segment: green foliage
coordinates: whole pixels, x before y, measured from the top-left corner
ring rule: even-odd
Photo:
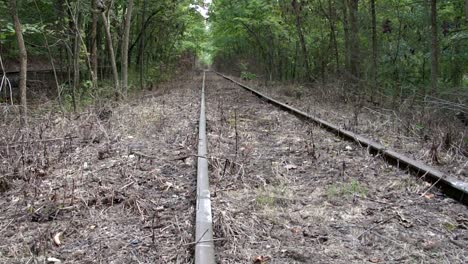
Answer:
[[[253,80],[257,78],[256,74],[248,72],[242,71],[240,76],[242,80]]]
[[[282,185],[270,185],[262,189],[258,189],[258,193],[257,193],[255,201],[258,206],[263,207],[270,207],[270,208],[278,206],[279,207],[283,207],[287,205],[289,198],[288,198],[290,194],[288,189]]]
[[[256,203],[261,206],[268,206],[270,207],[275,205],[275,199],[274,197],[263,194],[256,196]]]
[[[51,55],[54,59],[56,68],[60,71],[63,104],[67,108],[73,105],[87,104],[91,99],[96,97],[113,98],[113,88],[109,82],[112,75],[109,66],[109,58],[102,20],[98,14],[97,44],[98,70],[98,89],[93,89],[90,71],[92,43],[91,29],[93,16],[92,1],[74,0],[63,1],[37,0],[18,1],[18,12],[27,49],[29,69],[42,69],[50,63],[46,40],[50,46]],[[197,6],[204,3],[200,0],[183,0],[179,1],[165,0],[158,1],[144,0],[135,2],[131,23],[129,52],[130,78],[131,87],[140,87],[140,71],[143,75],[143,86],[150,86],[171,77],[178,67],[190,68],[194,61],[193,56],[197,57],[207,65],[211,60],[211,47],[206,40],[207,30],[205,19],[197,10]],[[0,52],[4,62],[16,60],[18,56],[18,51],[13,23],[7,0],[0,8]],[[128,4],[127,0],[114,1],[107,14],[111,33],[114,42],[115,58],[119,67],[122,63],[121,58],[121,37],[126,9]],[[80,75],[80,82],[74,96],[72,96],[73,63],[76,28],[74,21],[78,21],[81,48],[79,53]],[[103,2],[109,5],[109,0]],[[55,86],[49,88],[55,90]]]
[[[349,20],[345,22],[343,14],[345,8],[342,1],[333,0],[325,1],[301,1],[281,0],[277,1],[259,0],[242,1],[216,0],[210,7],[210,23],[213,58],[214,66],[220,69],[230,69],[236,64],[238,72],[249,72],[279,80],[307,80],[306,57],[310,59],[311,73],[316,79],[321,78],[332,79],[346,75],[346,56],[350,56],[346,50],[345,25],[350,30]],[[417,2],[406,0],[376,1],[377,63],[377,85],[384,94],[404,97],[427,91],[430,81],[431,45],[429,7],[428,2]],[[440,54],[439,65],[441,78],[439,86],[445,90],[456,89],[467,85],[465,80],[468,75],[468,28],[464,18],[464,1],[438,1],[438,23]],[[359,53],[351,56],[359,56],[361,75],[364,83],[372,82],[372,33],[369,1],[359,1],[358,14],[358,39],[360,48]],[[300,30],[303,34],[307,54],[303,54],[300,36]],[[392,30],[384,32],[383,27],[387,20]],[[247,62],[248,68],[241,68],[239,62]],[[336,55],[332,37],[336,38]],[[296,14],[293,3],[298,6]]]
[[[159,1],[143,0],[135,2],[131,27],[129,55],[131,67],[137,76],[143,64],[144,81],[150,84],[166,79],[185,60],[185,64],[192,65],[196,58],[204,65],[212,64],[219,70],[236,70],[245,79],[262,78],[266,79],[311,81],[310,76],[314,79],[332,80],[346,76],[349,69],[346,30],[350,31],[349,12],[343,1],[333,0],[310,1],[298,0],[239,0],[216,0],[210,5],[208,23],[196,8],[204,4],[202,0]],[[430,38],[429,7],[426,1],[391,0],[376,1],[377,51],[376,86],[382,94],[404,97],[428,91],[430,79]],[[37,59],[48,60],[44,33],[51,47],[52,56],[62,68],[72,67],[71,55],[74,45],[73,15],[79,13],[80,34],[83,39],[80,59],[84,91],[91,89],[89,83],[90,77],[87,57],[91,50],[91,31],[92,13],[91,1],[73,0],[68,1],[32,0],[17,3],[31,65]],[[439,86],[446,92],[468,86],[468,28],[464,18],[464,1],[438,1],[438,23],[440,54],[439,65],[440,71]],[[373,80],[371,15],[369,9],[369,1],[358,1],[359,5],[357,15],[359,52],[352,55],[359,57],[363,87],[368,87]],[[7,1],[0,8],[0,42],[2,59],[15,59],[19,53]],[[124,15],[128,0],[115,0],[108,13],[117,61],[120,61],[121,35]],[[101,66],[108,66],[108,55],[101,22],[98,23],[98,60]],[[383,27],[387,20],[391,31],[384,32]],[[348,22],[344,18],[344,13],[348,14]],[[144,47],[139,46],[143,37]]]
[[[445,229],[449,232],[453,232],[457,227],[458,226],[454,224],[449,222],[445,222],[442,224],[444,228]]]
[[[337,183],[330,186],[326,189],[326,195],[328,199],[333,199],[342,196],[346,196],[359,195],[364,196],[367,194],[368,190],[358,181],[353,179],[351,182],[343,183]]]

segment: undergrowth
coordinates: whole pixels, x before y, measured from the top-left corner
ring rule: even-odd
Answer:
[[[357,195],[362,196],[366,196],[368,192],[367,188],[364,186],[358,181],[353,179],[351,182],[341,183],[336,183],[328,187],[326,191],[326,195],[328,199],[332,199],[335,198],[352,196]]]

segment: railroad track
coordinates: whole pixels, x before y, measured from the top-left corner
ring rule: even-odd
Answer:
[[[213,231],[212,223],[211,200],[209,185],[208,170],[207,147],[206,126],[205,103],[205,81],[206,73],[203,71],[203,77],[201,93],[200,115],[199,122],[199,134],[197,166],[197,189],[195,238],[196,243],[195,248],[195,264],[210,264],[215,263],[214,254]]]
[[[417,176],[420,176],[439,187],[446,194],[456,200],[466,205],[468,204],[468,183],[459,180],[449,176],[421,162],[412,159],[408,157],[360,135],[354,133],[341,128],[335,125],[317,117],[311,115],[261,93],[258,91],[234,80],[220,73],[214,72],[218,75],[229,81],[234,83],[250,92],[266,101],[299,117],[313,122],[341,137],[354,142],[363,147],[365,147],[373,154],[378,154],[385,158],[385,160],[401,169],[408,169]]]
[[[201,99],[199,133],[198,166],[197,181],[196,232],[195,239],[196,243],[195,250],[195,263],[199,264],[204,263],[215,263],[215,245],[214,241],[221,240],[229,240],[223,235],[217,234],[216,223],[221,218],[223,223],[229,221],[224,218],[228,209],[225,208],[226,204],[219,196],[211,196],[208,180],[208,163],[210,155],[221,157],[226,160],[224,164],[218,164],[217,170],[218,176],[214,175],[215,181],[215,195],[220,181],[222,181],[227,167],[235,163],[241,154],[238,154],[239,149],[237,139],[237,122],[249,122],[249,117],[240,117],[238,112],[234,113],[233,119],[224,120],[232,126],[234,122],[236,129],[235,134],[236,140],[234,153],[229,154],[225,153],[219,145],[223,143],[210,143],[209,139],[212,135],[206,136],[206,129],[207,125],[213,134],[214,125],[209,123],[217,118],[213,117],[219,112],[212,99],[221,96],[226,99],[219,99],[218,108],[226,101],[233,100],[238,94],[234,96],[227,91],[222,95],[217,91],[218,95],[213,92],[213,88],[209,86],[208,90],[211,94],[207,100],[209,112],[208,125],[207,122],[207,114],[205,114],[205,80],[208,73],[204,71],[201,93]],[[311,121],[344,139],[354,142],[361,146],[366,148],[372,154],[380,154],[389,163],[398,168],[409,171],[414,174],[420,176],[431,183],[430,191],[433,186],[438,186],[446,195],[466,205],[468,201],[468,187],[465,183],[447,176],[435,169],[420,162],[411,159],[357,134],[342,129],[324,120],[317,118],[267,96],[222,74],[214,72],[219,76],[232,83],[241,87],[265,101],[290,113],[303,120]],[[239,186],[245,185],[246,181],[250,184],[255,184],[255,179],[246,180],[238,178],[244,177],[238,175],[236,179],[231,181],[242,181],[242,185],[236,185]],[[231,183],[223,186],[223,192],[228,192],[236,188]],[[262,159],[253,155],[250,159],[263,164],[265,160],[273,160],[273,158]],[[388,206],[396,206],[397,203],[386,202],[378,200],[374,203],[378,203]],[[408,220],[397,211],[397,217],[402,223]],[[356,237],[360,239],[373,229],[373,225],[370,229],[363,232]],[[290,165],[286,165],[287,171],[296,169],[296,166]],[[411,201],[405,205],[399,205],[403,208],[415,205]],[[385,223],[396,217],[392,216],[382,221]],[[222,244],[223,251],[226,251],[226,244]],[[210,154],[207,153],[207,146],[210,146]],[[242,231],[238,230],[233,233],[242,233]],[[216,166],[210,163],[211,169]],[[307,126],[311,122],[307,122],[303,125]],[[358,195],[358,199],[366,199]],[[221,114],[220,120],[223,120],[223,114]],[[450,240],[456,245],[457,241]],[[343,161],[343,175],[344,173],[344,163]],[[239,100],[235,102],[239,105]],[[260,115],[255,117],[260,119]],[[217,255],[216,259],[221,258]],[[229,108],[228,104],[224,106]],[[257,107],[266,107],[266,105]],[[228,144],[235,145],[232,142]],[[288,150],[291,151],[291,145]],[[319,176],[319,179],[325,176]],[[309,201],[311,204],[315,201]],[[216,174],[213,170],[211,173]],[[290,123],[294,123],[293,119]],[[265,203],[269,203],[268,199]],[[224,260],[230,259],[226,257]],[[263,259],[259,258],[259,262]],[[226,111],[221,109],[221,112]]]

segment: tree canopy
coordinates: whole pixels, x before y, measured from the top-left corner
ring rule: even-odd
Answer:
[[[210,1],[197,0],[163,1],[99,0],[3,0],[0,6],[0,54],[8,70],[15,69],[19,53],[14,24],[10,11],[11,3],[15,3],[28,55],[28,69],[51,68],[43,64],[54,64],[57,94],[60,101],[72,101],[75,109],[77,101],[105,90],[112,80],[116,95],[125,94],[128,88],[150,86],[170,76],[178,66],[201,62],[221,71],[231,71],[248,78],[259,77],[264,79],[310,83],[344,80],[349,90],[376,96],[397,96],[451,93],[455,91],[464,91],[468,84],[468,4],[463,0],[427,1],[392,0],[387,1],[365,0],[215,0],[209,5],[208,20],[198,11]],[[127,16],[131,20],[125,24]]]
[[[261,0],[215,0],[210,8],[210,24],[212,40],[214,65],[226,70],[232,65],[236,65],[238,71],[250,71],[267,79],[286,80],[315,80],[328,81],[341,76],[364,87],[388,94],[401,93],[428,92],[431,80],[431,1],[392,0],[388,1],[362,0],[281,0],[277,1]],[[439,73],[437,80],[440,92],[467,86],[468,56],[468,24],[464,12],[465,1],[436,1],[436,33]]]

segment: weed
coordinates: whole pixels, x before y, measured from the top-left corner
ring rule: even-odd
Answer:
[[[363,196],[367,195],[368,190],[358,181],[356,180],[352,180],[351,182],[345,183],[340,183],[334,184],[328,187],[326,191],[326,195],[328,199],[330,199],[341,196],[342,197],[351,196],[357,194]]]
[[[345,194],[349,194],[352,195],[356,194],[363,195],[365,196],[367,193],[367,189],[359,183],[360,182],[356,180],[352,180],[350,184],[345,185]]]
[[[457,226],[453,224],[448,222],[444,222],[443,225],[443,226],[446,230],[450,232],[454,231],[457,227]]]
[[[416,124],[415,126],[416,130],[418,130],[419,131],[424,129],[424,126],[421,124]]]
[[[242,80],[253,80],[257,78],[256,74],[245,71],[242,71],[240,76]]]
[[[278,186],[271,186],[266,188],[266,189],[259,192],[256,197],[256,204],[262,207],[286,206],[287,205],[289,200],[287,197],[288,195],[287,190],[284,186],[280,185],[276,185]]]
[[[270,206],[274,206],[275,202],[275,198],[271,196],[269,196],[265,194],[261,194],[256,197],[256,202],[258,205],[267,207]]]
[[[338,187],[334,185],[333,185],[329,187],[328,187],[326,191],[326,196],[327,194],[328,199],[330,199],[334,197],[338,196],[339,192],[340,194]]]

